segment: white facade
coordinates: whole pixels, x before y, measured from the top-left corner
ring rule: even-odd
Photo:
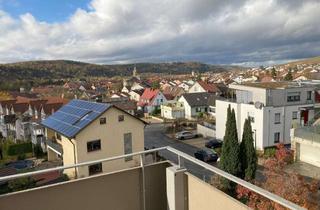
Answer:
[[[179,98],[178,102],[182,103],[184,107],[185,117],[187,119],[193,119],[197,117],[199,113],[208,112],[208,106],[190,106],[183,96]]]
[[[198,82],[194,82],[196,83],[191,87],[190,88],[188,91],[190,93],[203,92],[207,92]]]
[[[259,88],[253,88],[251,92],[249,87],[245,87],[246,91],[237,90],[237,100],[233,102],[230,101],[216,100],[216,138],[223,140],[227,115],[227,109],[229,105],[234,109],[236,117],[238,137],[241,141],[244,122],[249,116],[252,121],[253,137],[255,140],[257,149],[261,150],[267,147],[273,146],[279,143],[290,144],[290,129],[298,125],[304,125],[314,118],[314,104],[307,100],[305,95],[310,91],[310,88],[291,89],[279,89],[271,90]],[[286,102],[287,98],[293,93],[297,93],[300,90],[300,101]]]
[[[140,100],[140,96],[137,92],[133,91],[130,91],[128,94],[130,95],[130,99],[138,102]]]
[[[171,104],[161,105],[161,117],[168,119],[180,119],[185,117],[185,113],[183,105],[180,103],[169,103]]]

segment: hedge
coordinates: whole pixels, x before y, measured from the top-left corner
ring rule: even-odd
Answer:
[[[25,143],[13,144],[8,146],[8,150],[7,154],[10,156],[18,155],[20,154],[31,153],[32,151],[32,144],[31,142],[27,142]]]

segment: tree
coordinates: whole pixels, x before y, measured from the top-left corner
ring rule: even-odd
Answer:
[[[275,68],[273,67],[271,71],[271,76],[274,78],[276,78],[277,74]]]
[[[257,169],[257,159],[256,152],[254,146],[254,140],[252,134],[252,129],[250,119],[246,119],[244,124],[244,128],[242,138],[242,140],[240,144],[240,154],[242,178],[249,181],[253,180],[255,178],[255,174]]]
[[[284,78],[285,81],[292,81],[293,78],[291,69],[289,69],[288,72]]]
[[[296,173],[287,173],[284,169],[284,167],[292,162],[293,156],[293,152],[285,148],[283,144],[278,144],[276,154],[274,158],[270,158],[265,162],[264,167],[265,168],[263,174],[266,180],[259,182],[254,183],[270,192],[280,196],[307,209],[315,210],[320,208],[317,196],[318,181],[314,180],[308,181],[303,177]],[[270,209],[281,210],[285,210],[286,208],[254,192],[241,186],[237,186],[236,193],[237,191],[237,198],[247,201],[246,204],[253,209],[269,210]]]
[[[160,85],[158,81],[153,81],[151,86],[153,90],[154,89],[159,89],[160,87]]]
[[[237,133],[236,122],[235,113],[233,108],[231,112],[231,109],[230,104],[227,110],[227,117],[225,133],[223,146],[222,147],[222,151],[219,165],[221,169],[231,174],[236,176],[240,176],[241,174],[241,167],[239,158],[240,152]],[[236,185],[233,183],[225,179],[222,179],[221,183],[224,189],[230,192],[234,191]]]

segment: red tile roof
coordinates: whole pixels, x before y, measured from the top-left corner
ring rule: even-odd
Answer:
[[[138,102],[138,106],[143,106],[151,102],[155,96],[159,93],[159,90],[157,89],[146,88],[140,98],[140,101]]]
[[[206,91],[210,93],[220,92],[219,88],[215,85],[214,84],[210,84],[202,81],[198,81],[199,85]]]
[[[44,104],[43,103],[42,108],[45,113],[45,114],[50,115],[57,111],[59,109],[65,104],[61,103],[46,103],[48,104]]]
[[[29,104],[27,103],[14,103],[16,104],[12,104],[10,108],[10,109],[13,108],[14,112],[15,113],[17,114],[18,113],[22,114],[26,112],[26,110],[27,112],[29,108]]]

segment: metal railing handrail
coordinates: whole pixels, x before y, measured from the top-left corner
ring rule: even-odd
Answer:
[[[190,161],[205,168],[206,169],[219,175],[242,186],[263,196],[281,205],[290,209],[299,210],[306,210],[300,206],[289,201],[279,196],[272,193],[257,186],[239,178],[228,173],[216,167],[210,165],[193,157],[173,148],[169,147],[166,149],[178,155],[179,157],[179,163],[181,160],[180,156],[181,157]],[[180,162],[179,165],[181,164]]]
[[[0,178],[0,182],[7,181],[19,178],[26,177],[55,171],[59,171],[67,169],[90,165],[103,162],[116,160],[134,156],[140,155],[140,159],[144,155],[149,153],[162,151],[165,150],[169,151],[177,155],[178,159],[178,164],[181,168],[181,157],[198,165],[208,170],[225,178],[238,184],[271,200],[281,205],[290,209],[297,210],[303,210],[305,209],[281,197],[259,187],[243,180],[224,171],[216,167],[212,166],[189,155],[185,153],[175,149],[169,146],[166,147],[162,147],[133,153],[129,154],[111,157],[93,161],[89,161],[81,163],[68,165],[66,166],[61,166],[53,168],[30,172],[1,177]],[[143,162],[141,162],[141,163],[143,167]]]
[[[75,164],[72,164],[64,166],[60,166],[53,168],[46,169],[35,171],[18,174],[8,176],[0,177],[0,182],[5,181],[7,181],[19,178],[27,177],[40,174],[56,171],[61,171],[66,169],[75,168],[79,167],[86,166],[103,162],[111,161],[139,155],[155,152],[168,149],[166,148],[168,147],[159,147],[161,148],[157,148],[144,151],[136,152],[134,153],[117,156],[91,161],[84,162]]]

